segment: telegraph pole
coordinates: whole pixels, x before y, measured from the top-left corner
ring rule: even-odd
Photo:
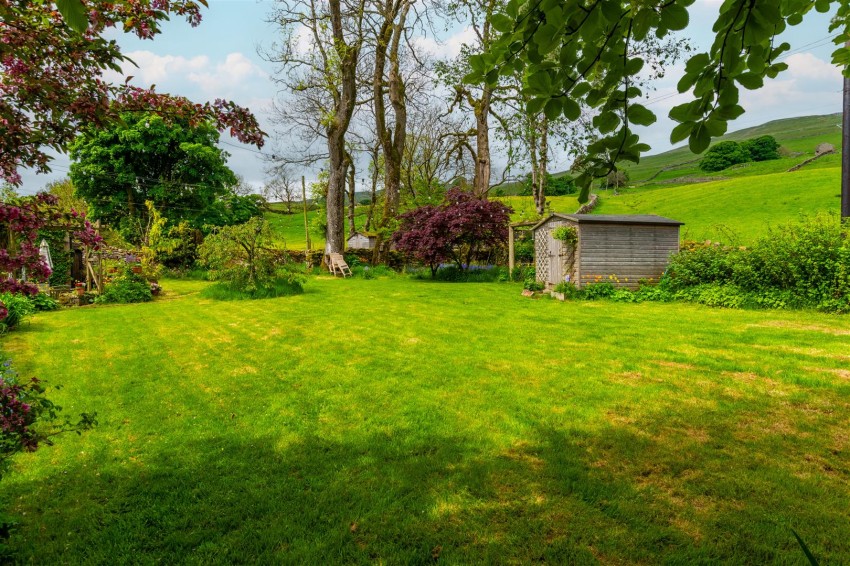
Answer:
[[[303,174],[301,179],[302,189],[302,197],[304,220],[306,243],[306,254],[305,258],[309,267],[311,262],[309,258],[311,249],[311,241],[310,237],[308,220],[305,178]]]
[[[850,227],[850,79],[846,75],[843,80],[843,108],[842,131],[842,171],[841,194],[841,221],[844,228],[845,234]],[[850,48],[850,40],[844,46]]]

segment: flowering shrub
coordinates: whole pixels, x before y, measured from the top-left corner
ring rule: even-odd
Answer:
[[[61,408],[45,397],[45,383],[37,379],[21,380],[8,360],[0,365],[0,480],[5,475],[11,464],[12,457],[19,452],[36,450],[42,444],[52,445],[51,438],[64,432],[74,432],[78,434],[96,425],[95,414],[82,413],[77,422],[72,422],[69,418],[59,419]],[[16,523],[5,515],[0,514],[0,559],[5,549],[4,541]]]
[[[19,274],[25,270],[29,281],[23,281],[11,275],[0,281],[0,291],[14,294],[33,295],[38,294],[38,287],[31,281],[44,282],[50,277],[51,271],[40,254],[38,242],[39,230],[49,225],[65,226],[72,231],[72,236],[82,243],[91,247],[97,248],[102,240],[84,215],[73,210],[65,212],[58,207],[58,197],[45,193],[40,193],[32,197],[25,197],[14,202],[0,203],[0,224],[13,236],[12,240],[16,245],[0,249],[0,273]],[[9,309],[0,302],[0,314]],[[6,328],[10,328],[14,325],[5,320]],[[0,318],[6,318],[7,314]]]

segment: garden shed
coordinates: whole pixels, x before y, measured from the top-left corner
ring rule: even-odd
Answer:
[[[608,281],[619,287],[637,288],[640,279],[659,279],[665,270],[671,255],[679,251],[679,232],[682,222],[655,215],[617,215],[561,214],[555,213],[533,226],[535,249],[535,263],[537,280],[549,287],[564,281],[570,281],[580,288],[589,283]]]
[[[377,237],[374,235],[366,234],[362,232],[356,232],[347,238],[347,245],[348,249],[365,249],[369,250],[374,249]]]

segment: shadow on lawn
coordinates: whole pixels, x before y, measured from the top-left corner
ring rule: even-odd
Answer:
[[[145,454],[134,460],[96,466],[93,460],[74,469],[57,470],[47,483],[15,485],[16,493],[4,488],[8,500],[28,499],[21,531],[12,542],[18,560],[39,563],[334,563],[429,563],[436,560],[467,563],[544,562],[569,563],[674,561],[691,563],[730,559],[673,524],[677,513],[655,493],[611,473],[593,457],[588,447],[646,444],[621,430],[611,429],[601,436],[567,436],[559,431],[541,429],[536,444],[518,444],[499,453],[465,438],[435,437],[412,432],[335,442],[311,437],[276,451],[274,438],[245,438],[243,443],[212,439],[164,452]],[[774,558],[757,553],[739,533],[727,533],[726,547],[742,558]]]

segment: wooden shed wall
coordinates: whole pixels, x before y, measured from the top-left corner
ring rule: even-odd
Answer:
[[[348,238],[347,242],[350,249],[374,249],[374,238],[370,237],[360,234],[356,234]]]
[[[620,224],[602,224],[582,223],[579,230],[580,252],[578,259],[580,284],[609,281],[620,287],[636,288],[640,279],[652,279],[657,281],[667,267],[670,255],[679,251],[679,226]],[[611,280],[608,276],[615,276],[616,280]]]

